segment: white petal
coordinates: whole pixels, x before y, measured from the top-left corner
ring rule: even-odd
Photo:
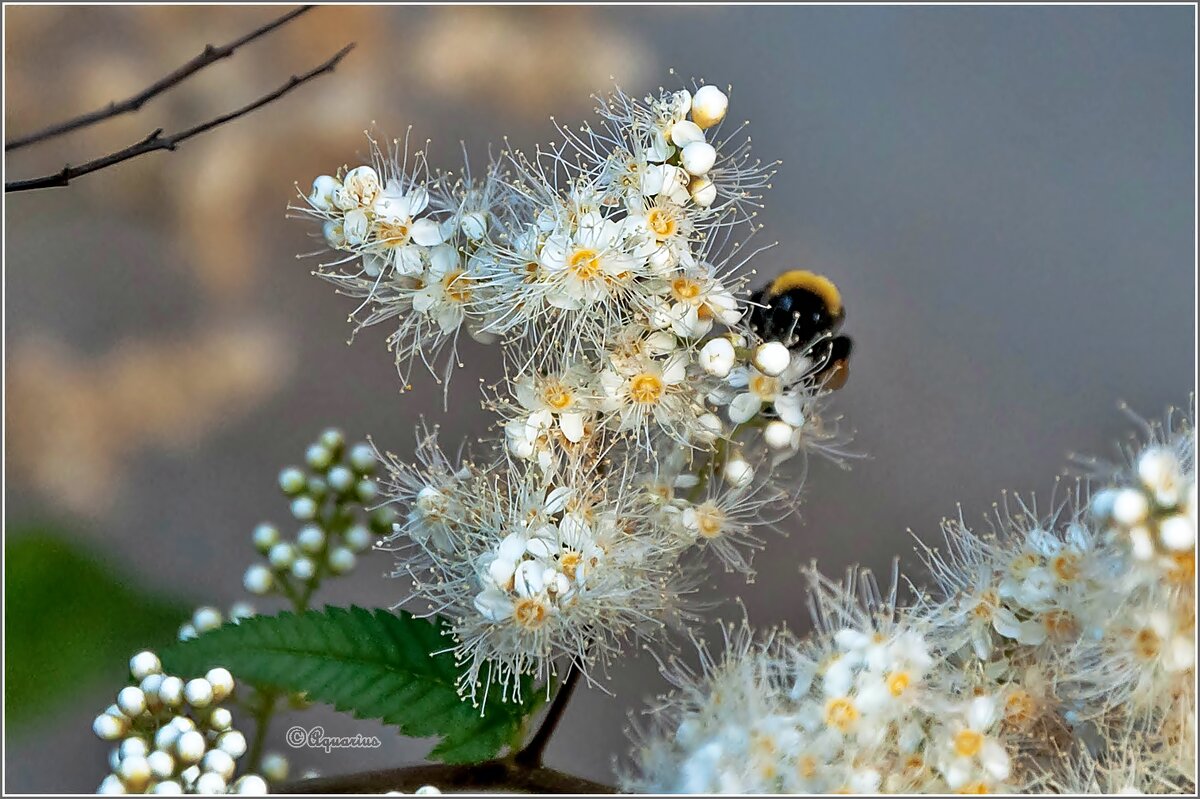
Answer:
[[[474,602],[475,606],[479,613],[489,620],[495,622],[501,622],[511,617],[515,605],[508,596],[498,591],[488,590],[476,596]]]
[[[735,423],[739,424],[744,423],[755,417],[761,409],[762,403],[758,397],[751,393],[744,393],[735,397],[729,405],[729,418]]]
[[[436,222],[427,218],[415,220],[410,229],[411,239],[417,244],[425,246],[432,246],[442,243],[443,239],[442,231]]]
[[[499,558],[513,562],[517,562],[526,550],[527,540],[525,536],[519,533],[511,533],[503,539],[498,548],[497,553]]]
[[[577,443],[582,440],[584,433],[584,415],[581,413],[564,413],[559,418],[559,425],[562,432],[567,439],[573,443]]]

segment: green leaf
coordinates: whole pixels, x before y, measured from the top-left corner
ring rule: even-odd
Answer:
[[[19,728],[50,714],[76,696],[98,685],[110,685],[114,694],[128,680],[128,658],[140,649],[158,648],[173,641],[179,626],[191,613],[188,603],[138,589],[134,580],[115,571],[94,554],[66,536],[40,527],[10,530],[5,545],[5,621],[6,625],[5,698],[8,722]]]
[[[523,685],[523,703],[502,702],[499,685],[491,686],[485,712],[460,698],[455,686],[460,669],[447,649],[450,640],[444,635],[445,622],[417,618],[406,612],[330,607],[297,615],[288,611],[272,617],[257,616],[213,630],[161,653],[165,668],[177,674],[196,674],[218,665],[229,669],[236,678],[289,691],[305,691],[312,700],[328,703],[359,718],[381,720],[411,737],[442,737],[429,757],[451,763],[479,762],[495,755],[511,740],[526,716],[536,708],[537,699],[527,680]]]

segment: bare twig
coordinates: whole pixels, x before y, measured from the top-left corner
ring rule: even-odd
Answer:
[[[470,793],[489,792],[571,794],[611,794],[617,791],[611,786],[544,767],[523,766],[510,759],[496,759],[477,764],[456,765],[446,764],[426,764],[347,775],[317,778],[292,782],[272,787],[273,792],[288,794],[336,794],[341,793],[378,794],[390,791],[412,792],[423,785],[433,785],[445,793],[458,791]]]
[[[103,108],[58,123],[36,132],[15,138],[5,143],[4,150],[9,152],[71,132],[123,114],[139,110],[146,102],[182,82],[189,77],[215,62],[230,56],[239,48],[273,31],[313,8],[310,4],[291,11],[227,44],[220,46],[206,45],[203,51],[175,70],[134,95],[124,100],[111,102]]]
[[[162,136],[162,128],[157,129],[141,141],[110,154],[74,167],[68,165],[58,172],[41,177],[5,183],[5,193],[66,186],[74,179],[154,151],[165,150],[173,151],[186,140],[239,118],[283,96],[303,84],[323,74],[332,72],[338,64],[353,48],[355,44],[349,44],[327,61],[310,71],[298,76],[294,75],[276,90],[239,109],[174,134]]]
[[[581,672],[573,662],[567,676],[558,690],[540,727],[531,740],[512,758],[516,764],[530,768],[540,767],[545,749],[558,725],[578,682]]]

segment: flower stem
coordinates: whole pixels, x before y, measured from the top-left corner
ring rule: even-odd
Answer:
[[[543,754],[552,736],[556,729],[578,683],[581,671],[573,662],[564,681],[556,693],[548,711],[541,725],[533,737],[513,758],[513,763],[526,768],[537,768],[541,766]]]

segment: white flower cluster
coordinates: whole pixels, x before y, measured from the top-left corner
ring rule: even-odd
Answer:
[[[98,738],[119,743],[113,750],[110,760],[113,771],[100,785],[98,793],[214,794],[219,793],[267,794],[269,788],[262,777],[249,773],[235,779],[236,761],[248,751],[245,736],[232,727],[232,714],[221,704],[232,695],[235,687],[233,678],[225,668],[212,668],[204,677],[185,681],[178,677],[164,674],[158,657],[149,651],[136,654],[130,661],[130,673],[137,684],[121,689],[114,704],[96,718],[93,728]]]
[[[357,555],[373,547],[378,535],[390,531],[395,515],[390,509],[379,509],[369,513],[361,509],[374,502],[378,489],[372,475],[377,465],[374,448],[365,442],[348,447],[341,432],[332,428],[325,431],[306,451],[305,458],[310,474],[295,466],[283,469],[279,477],[279,487],[289,499],[292,516],[302,524],[292,541],[285,540],[276,526],[264,522],[255,528],[252,535],[253,544],[268,562],[252,564],[245,573],[243,583],[248,592],[258,595],[277,593],[302,606],[326,575],[345,575],[355,568]],[[198,633],[210,628],[197,623],[193,625]],[[219,626],[222,621],[218,618],[213,626]]]
[[[697,675],[675,661],[668,677],[678,690],[651,711],[656,719],[635,754],[639,771],[623,780],[627,790],[663,793],[910,793],[989,792],[1010,790],[1014,743],[1005,722],[1003,695],[978,690],[961,672],[947,666],[942,649],[922,618],[895,610],[895,586],[887,597],[881,597],[869,575],[850,574],[845,584],[835,584],[809,571],[815,632],[800,641],[787,632],[772,634],[764,644],[755,644],[747,629],[727,634],[725,656],[718,663],[701,647],[703,671]]]
[[[1106,470],[1090,499],[1075,495],[1046,518],[1024,503],[998,510],[990,534],[976,535],[960,520],[945,525],[946,548],[922,548],[937,590],[898,610],[894,590],[884,599],[870,582],[856,593],[853,577],[843,587],[811,573],[815,630],[801,642],[784,633],[756,646],[745,632],[732,641],[719,665],[705,652],[700,676],[673,668],[677,692],[653,710],[655,722],[636,754],[638,773],[626,778],[626,788],[666,792],[987,792],[1024,790],[1174,792],[1195,786],[1196,716],[1195,673],[1195,433],[1192,420],[1151,428],[1148,439],[1130,453],[1128,466]]]
[[[507,378],[484,400],[504,431],[479,460],[443,454],[433,433],[422,433],[413,465],[390,456],[382,494],[400,510],[391,543],[398,555],[397,574],[413,580],[413,598],[451,621],[464,671],[462,689],[473,697],[482,678],[493,674],[515,692],[518,674],[552,675],[566,659],[584,667],[609,660],[630,636],[659,636],[665,626],[687,617],[685,598],[697,583],[687,554],[696,544],[710,547],[728,567],[750,572],[750,553],[761,544],[753,528],[772,525],[793,510],[801,480],[780,466],[815,449],[837,457],[840,438],[836,420],[823,415],[831,324],[817,329],[797,311],[777,338],[749,320],[764,305],[738,296],[745,282],[752,217],[774,168],[752,160],[742,126],[726,130],[727,93],[706,84],[637,100],[618,90],[600,103],[598,126],[558,127],[562,141],[529,157],[506,149],[479,178],[429,174],[423,157],[372,146],[372,163],[318,178],[299,212],[322,221],[324,238],[338,256],[319,270],[342,291],[363,299],[363,325],[396,320],[389,341],[404,383],[418,358],[442,381],[459,359],[454,345],[460,332],[500,345]]]

